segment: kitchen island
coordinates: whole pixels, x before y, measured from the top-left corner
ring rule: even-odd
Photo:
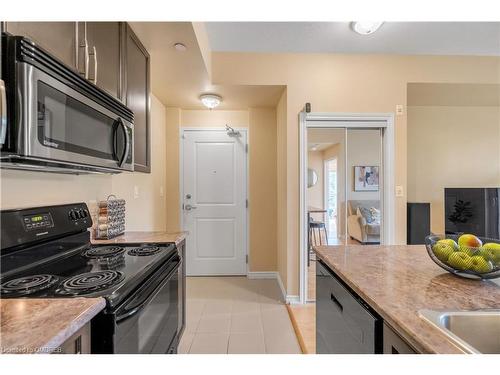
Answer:
[[[455,276],[438,267],[429,257],[424,246],[372,246],[348,245],[346,246],[320,246],[315,248],[320,263],[324,266],[352,293],[374,314],[378,314],[384,323],[384,330],[386,324],[411,347],[414,352],[425,353],[464,353],[450,338],[418,315],[421,309],[441,310],[459,310],[500,309],[500,281],[483,281],[467,279]]]
[[[7,354],[63,353],[69,351],[65,350],[65,344],[80,331],[86,327],[92,318],[98,314],[105,306],[105,300],[101,298],[73,298],[35,299],[20,298],[18,299],[0,299],[1,320],[0,331],[0,352]],[[86,352],[85,343],[90,350],[90,337],[85,337],[83,345],[80,338],[81,353]]]

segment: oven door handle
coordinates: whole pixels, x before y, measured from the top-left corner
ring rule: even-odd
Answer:
[[[5,144],[7,125],[7,114],[6,93],[5,84],[3,80],[0,80],[0,146]]]
[[[138,304],[133,304],[135,298],[132,299],[133,306],[129,306],[131,303],[126,303],[121,307],[120,307],[116,313],[116,323],[120,323],[127,319],[128,319],[140,312],[159,292],[171,279],[174,274],[178,271],[181,261],[180,257],[178,255],[170,262],[169,267],[168,275],[157,285],[154,288],[151,292],[147,293],[147,296]],[[139,289],[135,294],[135,296],[139,295],[143,292],[148,290],[148,288],[152,285],[148,285],[144,287]]]

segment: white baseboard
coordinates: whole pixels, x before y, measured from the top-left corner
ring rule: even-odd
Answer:
[[[300,304],[300,297],[297,295],[287,295],[285,300],[287,304]]]
[[[300,304],[300,297],[297,295],[287,295],[287,294],[280,276],[278,272],[274,271],[260,272],[251,272],[249,271],[246,276],[250,279],[272,279],[277,280],[279,286],[282,294],[283,300],[288,304]]]
[[[285,304],[287,300],[286,296],[287,297],[286,291],[285,289],[279,273],[278,271],[276,275],[277,277],[277,281],[279,286],[282,293],[283,300],[285,301]]]
[[[250,272],[247,272],[247,277],[250,279],[277,279],[277,277],[278,273],[275,271],[268,271],[252,272],[248,271]]]

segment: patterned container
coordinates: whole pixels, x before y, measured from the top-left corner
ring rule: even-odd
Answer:
[[[98,202],[97,223],[95,231],[95,239],[111,239],[124,233],[125,229],[125,199],[117,199],[115,195],[111,195],[105,200]]]

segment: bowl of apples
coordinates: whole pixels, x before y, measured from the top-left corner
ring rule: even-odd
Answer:
[[[437,265],[455,275],[468,278],[483,279],[491,279],[500,277],[500,240],[481,238],[471,234],[464,234],[460,235],[431,235],[427,237],[425,241],[428,254]]]

